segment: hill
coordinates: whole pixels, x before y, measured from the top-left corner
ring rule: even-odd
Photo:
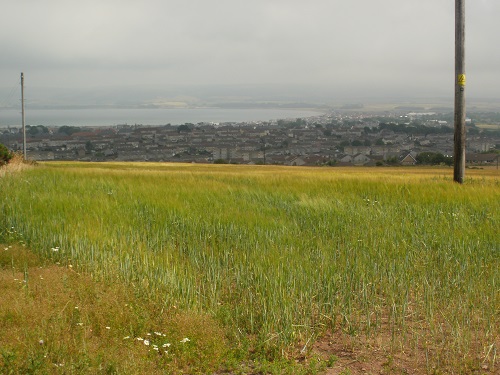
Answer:
[[[468,170],[465,185],[452,184],[452,168],[289,168],[285,167],[134,163],[43,163],[39,166],[0,178],[0,242],[4,242],[2,281],[10,294],[3,294],[1,317],[4,327],[16,327],[0,335],[3,368],[17,371],[28,363],[43,370],[63,363],[66,368],[135,374],[143,362],[151,372],[224,373],[381,373],[494,373],[497,369],[499,291],[495,287],[500,267],[498,231],[500,192],[497,169]],[[19,312],[36,310],[36,306],[44,306],[35,316]],[[171,345],[161,358],[158,353],[165,343]],[[51,343],[60,338],[67,351]]]

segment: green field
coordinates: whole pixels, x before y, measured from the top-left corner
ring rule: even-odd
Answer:
[[[383,338],[396,353],[408,352],[422,359],[422,371],[458,369],[462,373],[498,368],[500,296],[500,175],[497,169],[467,170],[465,185],[452,183],[452,168],[290,168],[286,167],[128,163],[48,163],[0,178],[0,244],[22,243],[43,258],[92,276],[93,281],[121,283],[167,310],[204,314],[225,330],[229,347],[245,348],[244,360],[260,354],[271,361],[313,354],[313,345],[326,335],[370,339]]]
[[[491,130],[499,130],[500,128],[500,124],[492,124],[480,123],[475,125],[480,129]]]

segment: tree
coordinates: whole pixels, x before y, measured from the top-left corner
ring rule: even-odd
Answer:
[[[26,127],[26,133],[33,136],[37,134],[38,134],[38,128],[36,126],[32,126],[28,125]]]
[[[187,124],[180,125],[177,127],[177,131],[178,133],[185,132],[191,132],[192,130],[192,124],[186,123]]]
[[[434,157],[434,153],[430,152],[425,152],[418,154],[416,157],[417,164],[432,164],[433,159]]]
[[[94,146],[90,140],[87,140],[85,144],[86,153],[87,152],[92,152],[90,151],[94,150]]]
[[[346,147],[350,145],[350,142],[346,140],[343,141],[339,143],[339,148],[343,149],[342,150]]]
[[[468,133],[471,135],[476,135],[480,134],[480,130],[476,127],[469,127],[471,128],[467,128]]]
[[[49,132],[48,128],[42,125],[30,126],[32,125],[27,125],[26,128],[26,133],[32,136],[35,136],[39,134],[45,134],[49,133]]]
[[[419,154],[418,154],[416,158],[417,164],[432,165],[438,165],[442,164],[447,165],[449,166],[453,164],[453,158],[450,156],[446,156],[441,153],[428,152],[424,152]]]
[[[390,165],[395,165],[399,164],[399,161],[397,157],[396,156],[392,156],[392,157],[387,158],[386,163]]]
[[[7,148],[7,147],[2,144],[0,144],[0,166],[6,164],[12,159],[13,155]]]
[[[67,135],[70,136],[75,133],[77,133],[81,131],[81,128],[79,127],[69,126],[63,125],[65,126],[61,126],[58,130],[58,133],[62,133]]]

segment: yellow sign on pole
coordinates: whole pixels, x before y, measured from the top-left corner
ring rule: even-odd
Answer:
[[[459,74],[458,77],[458,84],[461,86],[465,86],[466,84],[466,75],[464,74]]]

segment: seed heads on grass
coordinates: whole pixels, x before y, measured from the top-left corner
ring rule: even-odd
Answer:
[[[431,177],[408,179],[372,171],[362,176],[336,171],[276,171],[271,174],[240,173],[230,169],[217,173],[205,166],[194,172],[147,172],[130,168],[126,173],[102,169],[84,173],[78,168],[61,168],[55,171],[48,166],[46,170],[30,172],[30,190],[21,184],[14,189],[0,189],[0,202],[4,202],[2,216],[14,237],[14,225],[29,245],[41,249],[51,249],[62,263],[75,262],[103,279],[124,281],[134,285],[139,292],[161,297],[167,306],[210,312],[236,331],[258,335],[264,340],[277,331],[280,336],[262,345],[288,347],[297,339],[306,341],[311,332],[338,327],[338,316],[345,316],[341,323],[351,334],[377,333],[387,313],[396,337],[419,318],[432,328],[440,327],[439,320],[458,322],[454,334],[465,348],[470,337],[480,337],[498,325],[497,298],[493,287],[498,279],[498,250],[499,188],[498,182],[465,185],[458,193],[453,187]],[[469,316],[481,316],[486,324],[473,328]],[[111,191],[115,194],[96,205],[95,198]],[[160,345],[156,332],[146,336],[151,343]],[[463,333],[472,329],[476,330],[471,336]],[[60,192],[72,191],[71,196]],[[412,317],[407,315],[411,305]]]

